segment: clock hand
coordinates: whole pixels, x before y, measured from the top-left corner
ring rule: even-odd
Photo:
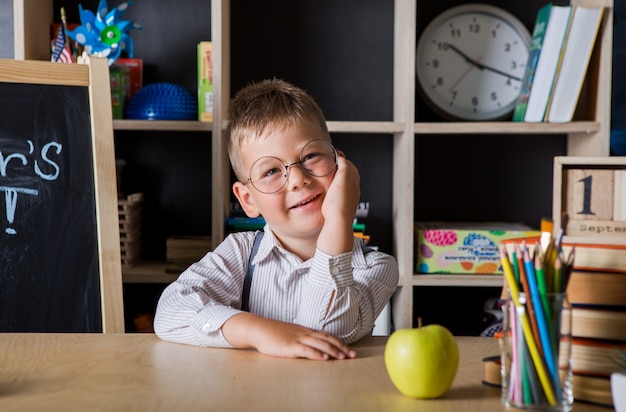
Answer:
[[[483,64],[478,63],[478,59],[473,61],[471,58],[461,51],[454,45],[450,43],[447,43],[448,47],[455,52],[461,56],[469,63],[477,67],[482,70],[486,69],[493,72],[504,76],[514,80],[520,81],[523,80],[519,78],[499,70]]]
[[[457,80],[449,89],[448,92],[452,93],[456,87],[466,76],[474,67],[476,67],[480,68],[479,64],[477,63],[482,59],[482,55],[475,61],[470,61],[471,64],[466,70]]]
[[[506,73],[494,68],[484,65],[483,66],[482,64],[478,66],[482,66],[481,69],[486,69],[498,74],[502,75],[509,78],[510,79],[514,80],[521,81],[522,79]]]
[[[482,67],[477,63],[478,59],[476,60],[471,59],[470,57],[461,51],[454,45],[450,43],[447,43],[447,46],[462,57],[469,63],[478,67],[482,69]]]

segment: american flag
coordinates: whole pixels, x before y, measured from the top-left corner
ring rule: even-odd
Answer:
[[[72,54],[66,41],[65,33],[62,25],[60,25],[57,34],[54,45],[54,48],[51,59],[52,62],[73,63]]]

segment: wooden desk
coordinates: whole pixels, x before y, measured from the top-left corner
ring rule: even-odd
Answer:
[[[477,411],[484,412],[505,410],[500,401],[500,389],[482,386],[481,381],[484,371],[482,357],[498,353],[497,342],[491,338],[458,338],[461,357],[459,369],[452,388],[441,400],[415,400],[403,396],[394,388],[386,372],[383,357],[385,338],[369,338],[356,345],[359,359],[323,362],[272,358],[253,351],[199,348],[161,341],[152,334],[0,334],[0,411],[179,411],[313,411],[317,412],[346,411]],[[574,411],[595,411],[606,412],[610,409],[575,403]]]

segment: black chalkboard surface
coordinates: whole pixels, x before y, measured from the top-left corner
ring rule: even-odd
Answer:
[[[93,91],[90,85],[42,84],[11,82],[4,82],[0,80],[0,332],[101,332],[105,330],[104,317],[100,233],[100,207],[97,201],[96,161],[92,128],[92,105]]]

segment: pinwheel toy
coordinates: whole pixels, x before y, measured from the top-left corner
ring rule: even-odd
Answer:
[[[121,20],[121,17],[132,2],[122,3],[109,12],[107,1],[101,0],[96,13],[83,9],[79,3],[79,9],[81,25],[74,30],[67,33],[71,39],[84,46],[84,50],[90,55],[107,58],[110,66],[119,57],[122,51],[126,52],[129,58],[134,57],[133,39],[128,35],[129,30],[136,29],[141,30],[141,26],[129,20]]]

